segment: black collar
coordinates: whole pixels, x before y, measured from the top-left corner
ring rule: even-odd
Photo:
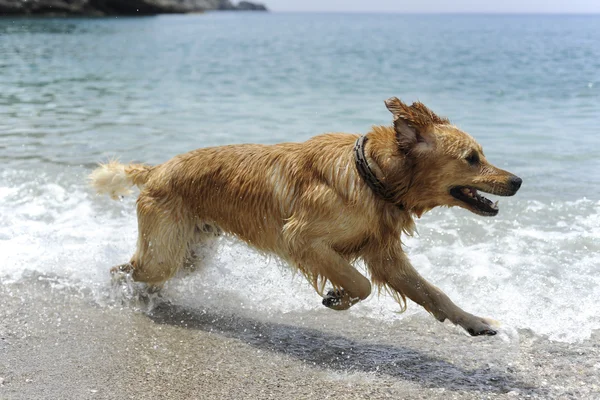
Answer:
[[[365,144],[368,139],[366,135],[358,137],[353,150],[354,152],[355,164],[359,174],[368,186],[381,198],[389,202],[394,203],[392,194],[376,176],[369,165],[365,155]],[[402,209],[403,207],[401,204],[397,206]]]

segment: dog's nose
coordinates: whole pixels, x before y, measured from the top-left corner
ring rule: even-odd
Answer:
[[[512,176],[509,180],[509,183],[511,187],[514,191],[516,191],[520,188],[522,183],[522,179],[516,176]]]

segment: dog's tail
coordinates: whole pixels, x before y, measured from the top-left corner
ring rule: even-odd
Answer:
[[[125,196],[131,194],[131,187],[135,185],[139,187],[143,186],[147,181],[151,172],[153,167],[140,164],[131,164],[127,165],[121,164],[116,161],[111,161],[105,164],[102,164],[90,174],[89,179],[91,184],[99,194],[108,194],[111,198],[116,199],[120,196]]]

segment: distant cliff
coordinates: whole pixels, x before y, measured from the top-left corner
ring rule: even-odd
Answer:
[[[51,15],[64,16],[71,15],[92,16],[115,15],[148,15],[172,13],[182,13],[199,12],[213,10],[236,10],[267,11],[265,5],[243,1],[236,5],[229,0],[0,0],[0,15]]]

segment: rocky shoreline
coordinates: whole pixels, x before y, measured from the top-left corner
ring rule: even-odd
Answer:
[[[148,15],[182,13],[191,13],[216,10],[263,11],[268,11],[263,4],[241,1],[237,5],[228,0],[0,0],[0,16],[95,16],[118,15]]]

